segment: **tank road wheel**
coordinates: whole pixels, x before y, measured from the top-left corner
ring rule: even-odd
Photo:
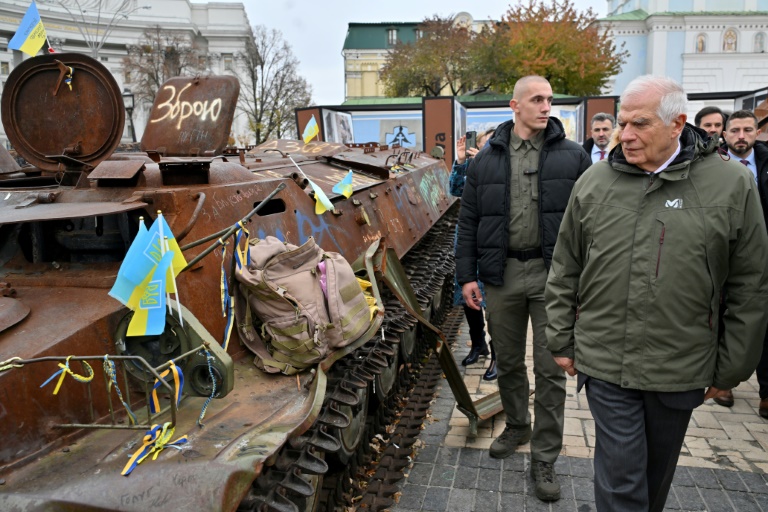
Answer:
[[[375,377],[373,394],[377,404],[383,404],[387,399],[397,378],[400,360],[396,352],[393,356],[389,357],[389,364],[381,373]]]
[[[403,361],[408,362],[414,351],[418,338],[418,325],[414,325],[400,333],[400,345],[399,343],[401,358]]]
[[[336,465],[343,466],[347,464],[352,456],[355,452],[364,436],[366,429],[366,418],[368,413],[369,397],[369,386],[358,389],[357,394],[360,402],[354,406],[340,406],[339,411],[351,419],[347,428],[337,429],[334,437],[339,441],[340,447],[338,451],[328,455],[328,461],[331,466]]]

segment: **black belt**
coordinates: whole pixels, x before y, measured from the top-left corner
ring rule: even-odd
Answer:
[[[526,261],[543,257],[541,248],[534,248],[536,249],[521,250],[507,250],[507,257],[516,259],[520,261]]]

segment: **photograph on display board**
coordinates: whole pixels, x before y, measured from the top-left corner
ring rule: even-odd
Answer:
[[[422,120],[420,111],[399,111],[397,112],[388,112],[364,113],[358,112],[353,114],[353,126],[356,141],[361,143],[372,142],[389,145],[398,144],[402,147],[422,150]]]
[[[454,99],[454,141],[456,141],[460,138],[466,134],[467,128],[467,109],[459,101]]]
[[[354,143],[354,135],[352,119],[352,115],[348,113],[335,111],[326,109],[323,109],[324,133],[326,141],[345,144],[349,144]]]

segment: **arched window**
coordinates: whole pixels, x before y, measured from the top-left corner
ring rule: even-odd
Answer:
[[[738,36],[736,32],[733,28],[730,28],[725,31],[723,38],[723,52],[736,52],[737,48]]]
[[[695,49],[695,53],[706,53],[707,39],[706,35],[702,33],[699,33],[696,38]]]
[[[754,53],[765,53],[765,45],[766,43],[765,38],[765,34],[762,32],[760,32],[755,35],[754,40],[754,47],[753,49]]]

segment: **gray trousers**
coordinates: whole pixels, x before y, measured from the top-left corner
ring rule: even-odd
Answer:
[[[586,380],[586,394],[591,412],[595,421],[596,445],[594,460],[594,483],[596,507],[598,512],[663,511],[693,408],[702,402],[703,390],[679,393],[661,393],[628,389],[597,379],[580,375],[579,382]]]
[[[531,422],[528,405],[529,399],[529,382],[525,362],[526,344],[529,316],[532,324],[533,336],[533,357],[535,382],[534,411],[535,419],[531,444],[531,455],[533,460],[554,463],[562,449],[564,418],[565,390],[566,378],[564,372],[554,361],[552,354],[547,350],[545,330],[547,322],[544,297],[544,292],[547,274],[543,259],[539,258],[524,262],[514,259],[508,259],[504,274],[504,284],[500,286],[485,285],[487,306],[486,315],[493,344],[496,352],[499,390],[507,424],[514,428],[526,428]]]

